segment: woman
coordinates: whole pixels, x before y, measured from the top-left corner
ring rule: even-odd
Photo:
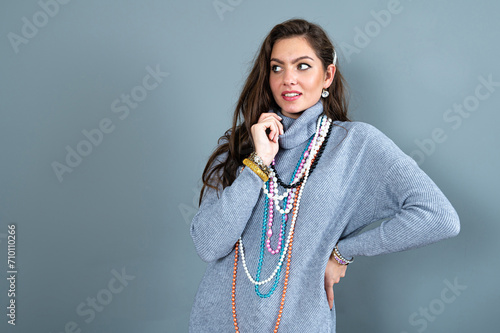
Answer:
[[[191,314],[190,332],[335,332],[335,316],[332,285],[344,276],[347,265],[357,256],[371,256],[414,248],[457,235],[460,228],[457,213],[440,190],[409,156],[404,153],[388,138],[372,125],[348,120],[344,80],[337,66],[336,53],[326,33],[318,26],[301,19],[292,19],[275,26],[264,41],[240,96],[234,115],[232,128],[222,136],[203,173],[203,186],[200,196],[200,207],[191,224],[191,234],[198,254],[208,265],[198,290]],[[381,219],[387,219],[378,227],[363,233],[358,233],[367,225]]]

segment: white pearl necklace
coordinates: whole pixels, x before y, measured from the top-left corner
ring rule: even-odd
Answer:
[[[248,278],[253,285],[262,285],[270,282],[274,277],[283,264],[286,253],[288,252],[288,248],[294,228],[298,213],[303,190],[307,181],[312,162],[312,158],[314,157],[321,146],[332,122],[331,118],[327,118],[327,121],[323,122],[323,126],[320,127],[321,121],[327,117],[324,115],[318,119],[314,140],[313,149],[311,149],[311,153],[306,162],[303,169],[304,179],[300,187],[300,190],[298,194],[296,208],[293,215],[292,220],[283,251],[281,255],[278,263],[272,274],[266,279],[262,281],[256,281],[251,275],[246,264],[242,237],[239,238],[239,245],[243,267]],[[296,176],[296,180],[301,178],[300,176]]]
[[[275,206],[279,212],[283,215],[288,214],[291,210],[293,206],[291,200],[289,200],[286,209],[282,209],[280,203],[284,198],[289,197],[290,193],[292,193],[292,198],[295,191],[296,193],[296,188],[289,188],[284,191],[282,195],[279,195],[278,186],[278,181],[274,171],[271,171],[270,176],[272,179],[275,186],[272,194],[267,189],[265,183],[263,185],[263,190],[269,199],[274,201]]]

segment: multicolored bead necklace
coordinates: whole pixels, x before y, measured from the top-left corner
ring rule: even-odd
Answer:
[[[280,250],[282,249],[281,245],[284,235],[286,227],[286,223],[288,219],[288,215],[282,213],[282,220],[277,249],[273,250],[270,245],[272,234],[272,227],[273,223],[272,219],[273,213],[272,199],[269,203],[269,198],[266,194],[264,207],[268,207],[268,210],[264,210],[264,215],[260,251],[260,255],[257,270],[256,280],[259,281],[264,258],[264,242],[268,250],[273,255],[280,252],[280,257],[284,254]],[[259,285],[255,285],[255,291],[258,296],[262,298],[266,298],[271,296],[276,288],[279,282],[281,271],[281,266],[276,273],[273,285],[268,293],[262,294],[259,289]],[[311,149],[311,142],[313,141],[314,135],[310,137],[309,143],[301,156],[293,173],[291,183],[295,178],[297,173],[303,165],[304,158]],[[286,206],[288,200],[292,203],[292,196],[285,197],[284,206]],[[272,176],[271,177],[268,182],[270,187],[273,182],[273,177],[275,182],[276,177]],[[264,238],[267,234],[267,239]],[[269,219],[267,218],[269,213]],[[267,232],[265,231],[267,226]],[[293,194],[295,194],[293,190]]]
[[[323,143],[326,132],[328,132],[331,122],[326,116],[321,116],[318,120],[315,137],[313,139],[314,144],[310,155],[307,159],[305,165],[306,169],[301,172],[300,171],[298,177],[309,171],[313,159],[317,153],[321,144]],[[290,230],[285,246],[284,251],[280,251],[280,258],[278,263],[276,267],[271,276],[264,280],[265,281],[260,281],[253,278],[249,272],[246,263],[244,251],[243,242],[241,236],[239,239],[242,263],[246,274],[248,278],[253,284],[258,285],[262,285],[270,282],[280,269],[283,263],[285,254],[287,250],[288,245],[291,234],[291,230]],[[292,228],[294,225],[294,220],[292,220]],[[321,123],[325,125],[320,127]]]
[[[292,201],[292,197],[294,196],[296,189],[289,192],[288,196],[286,196],[283,202],[283,206],[288,208],[285,210],[281,209],[279,205],[279,199],[275,199],[275,203],[278,210],[282,216],[282,223],[278,243],[276,250],[273,250],[270,244],[273,233],[272,231],[273,219],[273,200],[269,201],[270,196],[266,186],[268,182],[271,190],[276,196],[278,192],[277,187],[277,182],[276,173],[272,171],[269,181],[263,186],[265,195],[265,207],[269,207],[269,209],[264,211],[264,224],[263,229],[265,229],[266,221],[268,226],[266,234],[267,235],[266,246],[269,252],[274,255],[280,251],[282,242],[282,238],[284,235],[284,230],[286,227],[286,223],[288,219],[288,213],[293,206]],[[306,157],[308,156],[312,146],[313,135],[310,139],[293,173],[290,183],[292,183],[296,176],[296,173],[303,167]],[[275,165],[274,159],[271,165]],[[277,189],[273,191],[274,187],[275,185]],[[269,210],[269,217],[267,216]]]
[[[255,280],[251,275],[246,264],[243,242],[241,236],[235,246],[235,254],[232,285],[232,309],[235,332],[239,332],[236,315],[235,296],[238,256],[240,252],[243,267],[248,278],[255,286],[255,291],[259,297],[267,297],[271,296],[277,286],[280,277],[281,269],[286,254],[287,256],[286,271],[282,296],[278,318],[273,332],[277,332],[281,319],[288,282],[295,223],[297,218],[302,192],[309,176],[321,156],[329,138],[332,120],[323,114],[318,120],[315,133],[303,153],[294,171],[290,185],[286,186],[283,194],[279,196],[278,185],[282,183],[273,167],[269,180],[263,184],[263,190],[266,195],[265,200],[265,210],[262,230],[261,245],[257,274]],[[280,258],[276,267],[270,277],[260,282],[260,275],[263,262],[264,246],[272,255],[280,253]],[[277,249],[273,250],[270,245],[272,234],[273,212],[273,200],[282,217],[282,223],[279,236]],[[282,242],[285,232],[288,217],[287,215],[292,209],[292,220],[287,238],[285,242],[285,246],[281,247]],[[258,287],[271,281],[275,277],[276,277],[270,292],[263,294],[260,293]],[[279,200],[283,200],[283,210],[279,204]],[[291,202],[293,196],[293,205]],[[272,164],[274,167],[274,159]],[[268,199],[272,199],[270,203]]]

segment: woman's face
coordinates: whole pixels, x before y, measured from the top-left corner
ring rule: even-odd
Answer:
[[[335,71],[335,67],[333,64],[329,65],[326,72],[323,69],[322,63],[304,37],[292,37],[278,40],[274,45],[271,53],[270,68],[270,77],[269,81],[273,96],[277,104],[281,107],[281,111],[284,115],[295,119],[299,117],[303,111],[317,103],[321,97],[322,89],[330,87]]]

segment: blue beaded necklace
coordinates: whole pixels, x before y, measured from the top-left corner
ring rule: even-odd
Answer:
[[[262,231],[261,243],[260,248],[260,252],[256,277],[255,281],[260,282],[260,276],[264,258],[266,232],[268,220],[269,197],[265,196],[264,213]],[[259,285],[255,285],[255,291],[258,296],[262,298],[267,298],[271,296],[275,290],[279,282],[281,270],[281,266],[276,273],[275,280],[272,287],[268,293],[262,294],[259,290]],[[314,133],[310,138],[299,160],[291,177],[290,184],[292,184],[299,167],[310,144],[315,135]],[[285,237],[286,221],[287,222],[285,215],[282,215],[281,237],[284,239]],[[287,204],[288,196],[283,199],[283,204],[285,208]],[[267,190],[269,190],[270,184],[270,179],[265,183]],[[280,257],[282,256],[284,249],[283,245],[280,250]]]

